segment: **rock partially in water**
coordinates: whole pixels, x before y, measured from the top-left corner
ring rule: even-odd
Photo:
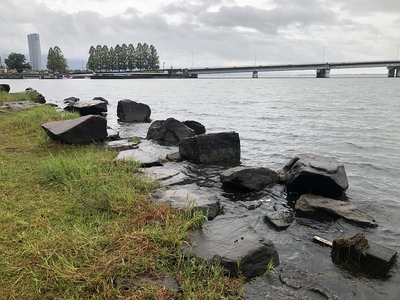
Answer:
[[[212,221],[204,223],[203,228],[190,231],[190,241],[184,247],[185,254],[189,257],[195,257],[211,263],[215,262],[220,264],[229,271],[231,276],[236,276],[241,273],[245,278],[250,279],[260,276],[265,273],[270,263],[274,263],[275,267],[279,265],[279,256],[272,241],[265,239],[261,236],[243,219],[236,217],[219,216]]]
[[[137,122],[150,122],[151,110],[149,106],[145,104],[136,102],[132,100],[126,99],[118,101],[117,110],[117,115],[120,122],[132,123]]]
[[[210,164],[215,163],[219,164],[226,163],[240,163],[240,143],[239,134],[235,132],[222,132],[220,133],[204,134],[188,138],[182,139],[179,145],[179,151],[183,159],[199,164]]]
[[[6,84],[0,84],[0,91],[2,91],[8,93],[10,92],[10,85]]]
[[[270,299],[289,300],[297,299],[302,300],[339,300],[340,298],[333,293],[326,287],[318,282],[315,277],[311,275],[305,270],[292,265],[286,265],[280,268],[279,268],[267,275],[245,284],[244,294],[243,295],[245,299],[258,300]]]
[[[101,116],[90,115],[70,120],[56,121],[46,123],[41,126],[46,132],[48,136],[54,140],[69,144],[87,144],[95,142],[103,141],[107,136],[107,120]]]
[[[345,170],[344,165],[338,162],[334,159],[311,154],[303,154],[295,157],[288,163],[285,166],[282,171],[283,179],[285,181],[288,192],[302,194],[310,193],[332,198],[337,198],[343,195],[348,187],[348,182]]]
[[[75,101],[74,103],[71,99],[71,101],[64,109],[64,110],[69,111],[74,111],[78,112],[81,116],[92,115],[103,115],[107,113],[107,106],[104,102],[99,100],[81,101]]]
[[[121,151],[127,150],[136,149],[138,148],[138,144],[128,140],[129,139],[120,139],[122,140],[109,141],[104,143],[103,146],[108,149],[112,150]]]
[[[231,168],[223,172],[220,176],[220,180],[223,185],[227,187],[239,190],[248,191],[259,191],[266,187],[271,186],[278,182],[278,177],[276,172],[267,168],[262,167],[258,168],[252,168],[239,166],[237,167]]]
[[[373,217],[372,217],[358,209],[357,207],[350,203],[345,201],[341,201],[329,198],[322,197],[317,195],[307,194],[303,194],[297,201],[295,205],[295,209],[299,214],[321,220],[332,217],[337,219],[338,218],[343,218],[348,221],[356,224],[362,226],[376,227],[377,224]]]
[[[348,269],[355,271],[361,271],[372,275],[378,277],[386,276],[392,267],[397,257],[397,252],[393,250],[378,244],[371,241],[368,241],[363,233],[358,233],[354,235],[344,235],[334,240],[331,253],[332,259],[334,262],[338,263]]]
[[[294,219],[294,215],[292,212],[286,211],[275,211],[273,212],[267,212],[264,217],[264,219],[268,224],[272,225],[275,229],[279,230],[283,230],[287,228],[293,223]]]
[[[173,118],[169,118],[166,120],[158,120],[153,122],[150,126],[148,130],[146,138],[150,140],[153,140],[163,145],[178,145],[182,139],[194,136],[196,132],[185,125],[181,122]]]
[[[183,121],[182,123],[193,130],[194,130],[195,134],[195,135],[204,134],[206,133],[206,129],[204,125],[196,121],[192,120],[186,120],[188,121]]]

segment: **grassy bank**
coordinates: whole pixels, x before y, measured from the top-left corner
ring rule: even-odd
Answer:
[[[49,106],[41,106],[33,109],[17,112],[0,113],[0,254],[0,294],[3,299],[240,299],[243,280],[233,280],[226,277],[220,267],[209,268],[182,257],[180,247],[189,229],[198,226],[205,220],[201,215],[188,212],[179,212],[166,206],[152,204],[147,201],[147,192],[159,186],[159,182],[153,182],[139,173],[137,162],[113,161],[117,154],[96,145],[84,146],[63,145],[49,140],[41,126],[44,122],[78,117],[74,114],[61,115]],[[132,280],[145,275],[161,276],[169,272],[179,281],[182,291],[178,293],[153,285],[132,286],[128,289],[115,283],[128,279]],[[0,105],[6,101],[20,100],[21,95],[11,95],[0,92]]]

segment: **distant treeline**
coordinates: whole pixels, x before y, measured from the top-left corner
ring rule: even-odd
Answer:
[[[94,71],[122,71],[145,70],[158,70],[160,67],[159,57],[156,48],[152,45],[138,43],[135,49],[132,43],[128,45],[124,44],[120,45],[118,44],[114,47],[107,48],[109,47],[105,45],[90,46],[89,55],[87,65],[87,69]]]

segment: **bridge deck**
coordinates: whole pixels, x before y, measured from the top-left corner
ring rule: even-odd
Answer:
[[[256,71],[260,72],[273,71],[282,71],[301,70],[338,69],[365,68],[380,67],[384,67],[388,68],[393,67],[400,67],[400,61],[396,60],[394,61],[379,61],[357,62],[345,62],[323,63],[301,64],[268,65],[251,66],[235,67],[237,66],[231,67],[197,68],[187,70],[189,74],[203,74],[224,73],[228,73],[251,72]]]

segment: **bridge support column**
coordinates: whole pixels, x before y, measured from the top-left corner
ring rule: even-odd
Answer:
[[[252,76],[252,78],[258,78],[258,71],[256,70],[254,70]]]
[[[317,69],[316,72],[316,78],[329,78],[330,76],[330,69]]]
[[[388,67],[388,77],[400,77],[400,67]]]

